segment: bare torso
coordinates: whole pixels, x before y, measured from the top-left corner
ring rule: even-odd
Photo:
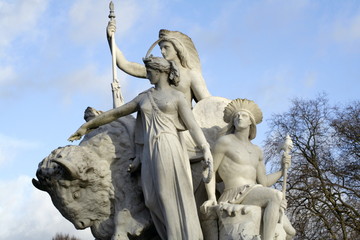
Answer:
[[[238,187],[243,185],[250,184],[256,184],[257,170],[261,156],[261,152],[259,148],[255,145],[249,142],[245,143],[236,138],[233,134],[223,136],[223,140],[227,144],[223,144],[223,148],[224,156],[221,162],[217,171],[224,182],[226,188]]]

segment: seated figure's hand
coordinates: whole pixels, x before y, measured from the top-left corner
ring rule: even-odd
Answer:
[[[206,201],[200,206],[200,211],[204,214],[208,213],[209,209],[212,207],[217,205],[217,201],[215,199],[211,199]]]
[[[116,31],[116,24],[115,20],[111,20],[108,22],[107,29],[107,37],[110,38],[113,36]]]
[[[284,198],[281,202],[280,206],[282,209],[286,209],[287,207],[287,200],[285,199]]]
[[[283,152],[282,159],[282,166],[284,170],[284,168],[286,169],[290,168],[291,164],[291,155],[286,152]]]
[[[127,171],[131,173],[135,172],[139,169],[141,164],[140,159],[139,157],[136,157],[129,160],[133,160],[132,161],[129,165]]]

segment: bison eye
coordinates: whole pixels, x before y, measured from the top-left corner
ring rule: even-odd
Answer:
[[[79,191],[77,191],[73,193],[73,197],[74,199],[78,199],[80,196],[80,195]]]

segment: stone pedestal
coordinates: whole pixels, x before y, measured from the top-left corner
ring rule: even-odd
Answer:
[[[205,240],[261,240],[261,234],[262,224],[261,220],[262,216],[262,208],[257,206],[225,203],[220,203],[220,205],[215,206],[210,209],[208,214],[203,216],[203,227]],[[282,223],[277,224],[274,240],[286,240],[286,234]]]

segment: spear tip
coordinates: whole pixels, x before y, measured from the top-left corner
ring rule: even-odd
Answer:
[[[114,10],[114,6],[113,1],[110,1],[109,5],[110,13],[108,17],[111,18],[115,18]]]

